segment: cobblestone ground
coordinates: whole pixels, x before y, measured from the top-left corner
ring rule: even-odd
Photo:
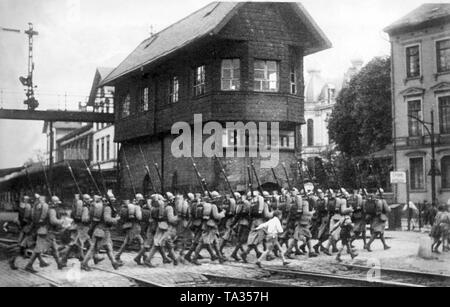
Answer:
[[[229,262],[222,265],[217,262],[210,263],[207,253],[203,252],[205,258],[200,266],[189,264],[181,264],[175,267],[171,264],[162,264],[161,257],[156,257],[154,263],[157,267],[152,269],[136,265],[132,260],[136,253],[130,252],[122,256],[125,265],[114,273],[108,258],[97,267],[111,272],[96,270],[89,272],[80,272],[79,267],[79,262],[73,258],[69,262],[69,266],[62,271],[57,271],[52,257],[46,257],[46,261],[52,264],[49,268],[40,269],[38,263],[34,266],[39,272],[40,277],[23,271],[11,271],[4,260],[0,261],[0,287],[12,286],[35,287],[50,286],[49,279],[55,282],[60,286],[81,287],[103,286],[122,287],[130,287],[137,286],[138,282],[128,278],[123,275],[133,276],[142,280],[164,286],[190,286],[207,284],[207,278],[201,274],[222,275],[232,277],[251,278],[256,279],[264,274],[252,264]],[[362,241],[355,242],[359,255],[353,262],[347,254],[343,255],[344,263],[350,263],[363,265],[378,264],[385,267],[406,269],[445,274],[450,275],[450,254],[446,253],[436,256],[437,259],[427,260],[422,259],[417,256],[421,239],[428,234],[412,232],[387,232],[388,244],[393,248],[384,252],[381,242],[377,241],[372,245],[373,252],[362,251]],[[290,260],[289,267],[299,269],[332,273],[336,273],[346,269],[337,263],[334,257],[320,255],[319,257],[310,259],[305,256],[297,256],[295,260]],[[276,259],[270,262],[262,263],[268,265],[281,265],[281,259]],[[255,257],[252,253],[248,258],[250,263],[255,263]],[[26,260],[17,261],[20,267],[25,267]],[[231,250],[227,247],[226,254],[230,254]]]

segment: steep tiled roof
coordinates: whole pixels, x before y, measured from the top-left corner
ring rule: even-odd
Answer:
[[[404,30],[417,28],[423,26],[432,25],[439,21],[443,21],[450,22],[450,3],[428,3],[422,5],[411,12],[399,20],[398,20],[383,30],[388,33],[393,33]]]
[[[160,32],[145,40],[108,76],[102,81],[100,85],[107,85],[116,79],[141,67],[149,64],[206,36],[217,34],[227,23],[233,16],[238,8],[246,2],[213,2]],[[315,52],[332,47],[329,41],[300,3],[290,3],[294,12],[296,13],[316,39],[317,42],[310,48],[309,53]]]

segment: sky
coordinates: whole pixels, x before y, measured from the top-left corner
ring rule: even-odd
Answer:
[[[0,27],[26,30],[30,21],[39,35],[35,38],[34,57],[35,66],[34,81],[37,86],[37,97],[40,103],[39,109],[75,108],[79,101],[84,101],[89,93],[96,67],[115,67],[149,35],[151,27],[155,33],[161,30],[209,3],[209,0],[171,0],[159,1],[137,0],[0,0]],[[304,0],[300,1],[332,42],[333,48],[305,58],[305,71],[312,68],[321,70],[322,77],[329,79],[341,78],[350,65],[351,59],[360,58],[366,63],[376,56],[389,55],[390,49],[387,34],[381,30],[423,3],[419,0]],[[27,72],[28,42],[27,35],[0,31],[0,108],[25,108],[23,89],[18,80],[19,76],[25,76]],[[42,133],[43,122],[2,120],[0,122],[0,168],[21,166],[28,159],[36,155],[36,151],[40,149],[45,150],[45,137]]]

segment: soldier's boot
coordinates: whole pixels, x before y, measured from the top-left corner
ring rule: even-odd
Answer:
[[[336,261],[341,262],[342,262],[341,255],[339,251],[336,257]]]
[[[307,254],[306,248],[306,244],[305,243],[301,245],[299,249],[300,249],[301,252],[303,252],[303,254]]]
[[[54,258],[57,265],[58,270],[62,270],[63,268],[67,266],[67,264],[64,264],[61,259],[61,258],[57,249],[53,249],[53,258]]]
[[[114,269],[115,270],[116,270],[120,267],[124,265],[123,262],[116,261],[113,253],[112,246],[111,248],[107,248],[107,255]]]
[[[223,255],[223,254],[217,246],[218,245],[214,245],[214,251],[215,249],[217,256],[218,254],[219,261],[221,264],[229,260]]]
[[[194,252],[194,255],[192,259],[192,263],[196,265],[201,265],[198,261],[200,255],[201,249],[202,251],[203,246],[202,244],[198,244]]]
[[[385,242],[384,234],[381,234],[380,236],[380,240],[382,241],[384,248],[384,250],[387,250],[391,248],[391,247],[387,245],[386,240]]]
[[[106,259],[104,257],[100,257],[99,254],[95,254],[93,257],[94,264],[96,265],[100,263]]]
[[[173,262],[167,257],[167,256],[163,248],[161,247],[157,247],[157,249],[159,252],[163,260],[163,264],[169,264]]]
[[[371,248],[371,244],[374,242],[375,238],[376,237],[372,235],[369,241],[364,247],[364,250],[365,248],[368,252],[372,252]]]
[[[332,253],[336,253],[340,251],[338,249],[337,246],[337,242],[335,241],[333,241],[332,246]]]
[[[262,254],[262,251],[261,253],[256,245],[254,248],[256,255],[257,258],[260,258]]]
[[[320,248],[321,244],[320,242],[316,244],[313,246],[313,248],[314,250],[317,255],[321,254],[320,253]]]
[[[329,250],[329,249],[330,248],[328,244],[327,247],[323,247],[322,252],[329,256],[333,256],[332,255]]]
[[[8,264],[9,264],[11,270],[17,270],[18,268],[15,263],[17,257],[16,256],[12,256],[14,257],[10,257],[8,260]]]
[[[352,259],[356,258],[358,255],[359,254],[352,251],[350,253]]]
[[[136,257],[132,260],[138,264],[136,265],[142,265],[143,263],[142,264],[142,259],[145,253],[145,248],[141,248],[138,253]]]
[[[144,265],[150,268],[154,268],[155,267],[151,262],[154,256],[158,250],[158,248],[154,246],[150,249],[148,256],[144,262]]]
[[[239,252],[240,246],[236,246],[231,255],[231,259],[232,257],[235,261],[239,262],[240,260],[240,259],[237,254],[238,250]]]
[[[288,259],[294,259],[296,258],[292,256],[292,251],[297,244],[298,243],[294,240],[290,242],[288,248],[285,253],[284,256]]]
[[[29,261],[25,267],[25,271],[27,271],[31,273],[37,273],[37,272],[33,267],[33,265],[35,261],[38,257],[38,255],[37,253],[33,253]]]
[[[218,256],[216,256],[211,245],[209,244],[205,244],[205,247],[208,252],[210,255],[211,262],[212,261],[214,261],[218,259]],[[199,255],[195,258],[200,259],[199,256]]]
[[[227,243],[227,242],[226,240],[222,240],[222,242],[220,244],[219,248],[220,254],[224,255],[223,254],[223,251]]]
[[[173,247],[169,248],[168,249],[169,258],[172,260],[174,266],[177,266],[178,265],[178,261],[175,254],[174,249]]]

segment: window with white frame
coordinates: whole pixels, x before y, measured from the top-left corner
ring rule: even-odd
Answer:
[[[415,45],[406,48],[406,56],[407,72],[407,76],[408,78],[419,77],[420,75],[420,45]]]
[[[419,120],[422,120],[422,103],[420,99],[415,99],[417,100],[410,100],[407,102],[408,106],[408,128],[409,136],[413,137],[422,135],[422,125]]]
[[[411,190],[422,190],[425,188],[424,169],[424,160],[421,156],[416,158],[410,158],[410,184]]]
[[[139,108],[140,112],[145,112],[149,110],[149,88],[147,87],[143,87],[140,91],[140,101]]]
[[[240,59],[223,59],[221,67],[221,89],[224,91],[234,91],[240,89]]]
[[[199,96],[205,94],[206,88],[206,75],[205,66],[203,65],[196,68],[194,74],[194,94],[195,96]]]
[[[255,60],[254,65],[254,91],[271,92],[277,92],[279,88],[279,80],[278,63],[275,61]]]
[[[169,102],[171,103],[175,103],[179,101],[179,81],[177,77],[175,76],[171,78],[170,77],[169,86]]]
[[[298,94],[297,93],[297,72],[294,66],[292,66],[290,72],[290,93],[294,95]]]
[[[445,72],[449,72],[450,70],[450,39],[444,39],[446,40],[437,41],[436,43],[437,65],[437,69],[438,73]]]
[[[440,133],[443,134],[450,134],[450,96],[443,96],[438,98],[439,108],[439,117]]]

